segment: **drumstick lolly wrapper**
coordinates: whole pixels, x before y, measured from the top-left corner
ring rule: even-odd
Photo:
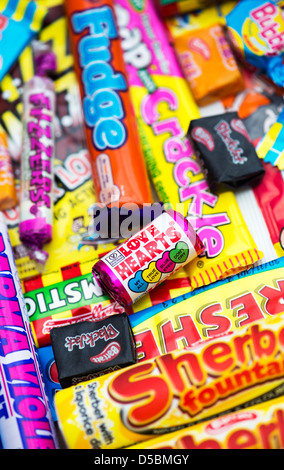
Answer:
[[[128,87],[126,71],[114,11],[114,4],[112,0],[94,2],[86,0],[67,0],[65,5],[75,63],[75,68],[80,88],[83,107],[85,128],[89,153],[91,160],[95,189],[99,202],[106,204],[115,203],[119,206],[135,204],[141,207],[145,203],[152,203],[152,197],[145,164],[139,140],[137,126]]]
[[[20,218],[19,231],[20,239],[30,250],[30,256],[43,265],[49,255],[43,248],[44,244],[52,241],[54,172],[53,173],[55,118],[55,93],[53,81],[47,76],[48,72],[55,70],[56,66],[55,56],[45,45],[37,41],[34,45],[36,57],[36,75],[26,83],[24,90],[23,133],[23,147],[21,165],[20,210]]]

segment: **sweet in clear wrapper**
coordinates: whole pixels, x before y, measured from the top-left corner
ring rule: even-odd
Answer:
[[[35,41],[34,45],[35,51],[36,75],[25,84],[23,96],[24,109],[23,114],[23,138],[21,164],[20,209],[20,217],[19,232],[21,241],[29,248],[31,257],[40,264],[44,264],[48,256],[47,252],[42,249],[44,245],[52,240],[54,174],[53,167],[54,153],[55,109],[56,99],[53,80],[46,75],[56,70],[56,62],[54,54],[43,44]]]

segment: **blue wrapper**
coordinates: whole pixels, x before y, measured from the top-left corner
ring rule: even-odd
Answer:
[[[284,23],[283,12],[275,1],[255,0],[241,0],[235,7],[226,17],[226,22],[230,38],[233,46],[239,58],[252,66],[272,80],[276,85],[284,87]]]
[[[42,23],[47,12],[47,9],[33,1],[27,0],[8,0],[8,2],[0,3],[0,82],[17,59],[22,51],[41,29]]]
[[[59,382],[58,377],[57,370],[55,362],[53,350],[51,345],[44,347],[38,349],[38,354],[44,380],[46,394],[48,399],[52,417],[53,421],[57,421],[57,416],[55,411],[54,402],[54,397],[57,390],[61,390],[62,388]]]

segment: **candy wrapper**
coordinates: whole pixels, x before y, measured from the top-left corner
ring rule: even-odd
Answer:
[[[1,308],[0,331],[0,371],[1,375],[0,390],[1,413],[0,418],[0,430],[3,447],[13,449],[53,449],[57,447],[57,440],[44,387],[36,350],[32,336],[28,316],[14,259],[7,228],[2,214],[0,214],[0,268],[1,278],[0,301]]]
[[[276,397],[283,394],[283,336],[284,330],[283,315],[276,315],[262,320],[228,335],[222,335],[200,345],[166,354],[134,365],[98,378],[58,392],[55,397],[55,405],[60,427],[69,448],[117,448],[131,445],[157,435],[180,429],[185,426],[241,408],[247,408],[256,398],[264,402],[271,398],[271,392]],[[99,406],[100,417],[94,412],[93,401]],[[82,416],[87,426],[82,426]]]
[[[196,120],[192,120],[189,127],[188,134],[191,139],[195,152],[202,164],[210,189],[215,192],[222,188],[236,189],[247,184],[254,185],[258,184],[264,176],[264,169],[247,132],[246,128],[236,112],[232,112],[219,115],[204,117]]]
[[[260,185],[253,189],[254,195],[260,208],[268,229],[270,237],[276,252],[277,256],[283,256],[284,244],[284,220],[283,213],[284,191],[284,183],[282,175],[279,169],[273,166],[269,163],[264,163],[265,175]]]
[[[21,240],[31,251],[31,256],[40,263],[44,264],[48,253],[43,250],[44,245],[52,240],[53,208],[53,196],[54,176],[53,167],[54,151],[55,97],[54,82],[46,75],[56,69],[55,55],[37,41],[35,45],[36,57],[36,76],[26,83],[23,97],[24,101],[23,122],[24,126],[23,133],[23,149],[21,165],[20,214],[19,234]]]
[[[40,349],[50,344],[50,332],[52,328],[63,326],[81,321],[96,321],[117,313],[122,313],[124,309],[117,302],[113,302],[111,298],[104,293],[96,281],[91,271],[93,262],[72,264],[49,274],[42,274],[22,281],[22,287],[36,347]],[[128,314],[142,310],[190,291],[191,287],[188,277],[182,267],[176,273],[165,280],[155,289],[146,294],[132,306],[127,309]]]
[[[173,40],[178,37],[190,31],[194,30],[198,30],[202,28],[207,28],[215,24],[226,25],[226,21],[225,17],[235,6],[237,4],[237,0],[227,1],[209,6],[203,9],[193,11],[187,14],[173,16],[164,20],[171,38]]]
[[[0,132],[0,211],[10,209],[16,206],[18,202],[16,192],[12,163],[11,157],[8,146],[7,137],[5,132]]]
[[[255,405],[250,407],[213,420],[209,420],[174,433],[167,434],[131,447],[128,449],[177,449],[175,450],[190,449],[194,450],[213,449],[241,450],[248,449],[284,449],[284,410],[283,397]]]
[[[0,7],[0,29],[1,33],[0,40],[0,82],[26,46],[39,31],[41,29],[47,10],[44,5],[40,5],[34,1],[22,0],[15,2],[12,0],[4,1]]]
[[[234,48],[240,59],[244,61],[266,75],[278,86],[283,87],[284,83],[284,68],[283,63],[284,41],[284,20],[281,8],[274,1],[269,1],[241,0],[231,12],[227,15],[226,19],[228,31]]]
[[[194,97],[199,106],[204,106],[226,97],[235,95],[244,89],[244,82],[240,71],[221,25],[216,24],[205,28],[190,31],[174,39],[174,47],[185,76],[189,84]],[[214,80],[211,79],[214,75]],[[217,74],[214,73],[218,70]]]
[[[223,3],[227,0],[156,0],[155,2],[158,10],[162,16],[166,18],[169,17],[188,12],[200,9],[205,9],[209,7],[218,3]]]
[[[57,417],[54,406],[54,398],[56,391],[61,390],[62,388],[59,382],[58,377],[58,373],[55,362],[52,346],[48,345],[49,346],[43,347],[38,349],[38,355],[42,371],[47,396],[52,416],[53,421],[55,422],[57,421]]]
[[[268,131],[261,140],[258,145],[256,149],[258,156],[265,161],[263,162],[269,163],[274,166],[278,166],[279,170],[284,170],[284,131],[283,127],[284,121],[284,110],[279,115],[275,123],[274,122]]]
[[[92,271],[102,289],[121,305],[127,307],[154,288],[165,279],[204,251],[204,246],[189,223],[182,215],[175,211],[169,210],[158,217],[126,241],[117,249],[112,251],[102,258],[93,266]]]
[[[120,205],[127,204],[137,204],[140,208],[145,203],[152,203],[151,191],[141,147],[139,141],[138,133],[126,77],[126,72],[115,18],[113,1],[99,2],[94,3],[87,0],[77,1],[67,0],[65,4],[77,76],[80,85],[81,97],[83,105],[86,136],[91,159],[95,187],[98,200],[107,205],[113,202]],[[100,20],[105,19],[104,23]]]
[[[269,317],[284,313],[284,308],[281,304],[281,297],[283,293],[284,258],[282,257],[218,282],[163,302],[150,308],[129,315],[137,346],[138,360],[150,359],[159,355],[163,354],[192,345],[197,342],[205,341],[221,334],[227,334],[254,322]]]

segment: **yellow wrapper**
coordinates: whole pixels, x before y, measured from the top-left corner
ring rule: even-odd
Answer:
[[[181,71],[167,37],[165,30],[150,1],[145,0],[143,12],[139,12],[127,0],[117,0],[117,14],[119,31],[122,38],[122,45],[129,78],[130,90],[137,119],[141,142],[150,175],[160,201],[188,217],[193,226],[198,230],[200,237],[207,247],[205,256],[190,264],[187,271],[193,288],[210,283],[249,267],[264,256],[258,251],[239,209],[235,196],[232,192],[225,192],[219,195],[210,194],[206,179],[199,163],[193,154],[187,134],[190,121],[199,117],[199,111]],[[134,43],[125,39],[135,30],[139,30],[139,44],[133,49]]]
[[[138,359],[141,360],[150,359],[159,355],[190,346],[197,342],[205,341],[221,334],[227,334],[251,323],[284,312],[284,306],[280,303],[284,290],[283,280],[284,276],[284,257],[270,262],[241,273],[231,278],[218,283],[215,287],[209,287],[197,290],[192,293],[181,296],[171,300],[165,301],[151,309],[130,315],[130,319],[136,342]]]
[[[284,449],[284,405],[283,396],[279,398],[262,403],[216,419],[207,421],[176,432],[167,434],[130,447],[128,449],[227,449]],[[147,459],[148,465],[151,462]]]
[[[55,406],[59,424],[69,448],[116,448],[129,446],[140,441],[150,439],[155,435],[175,431],[181,427],[217,416],[221,413],[232,411],[236,407],[247,407],[256,398],[264,401],[271,398],[271,392],[275,397],[283,394],[284,366],[284,316],[280,314],[267,318],[227,335],[222,335],[199,346],[169,353],[151,360],[141,362],[90,381],[59,391],[55,396]]]

